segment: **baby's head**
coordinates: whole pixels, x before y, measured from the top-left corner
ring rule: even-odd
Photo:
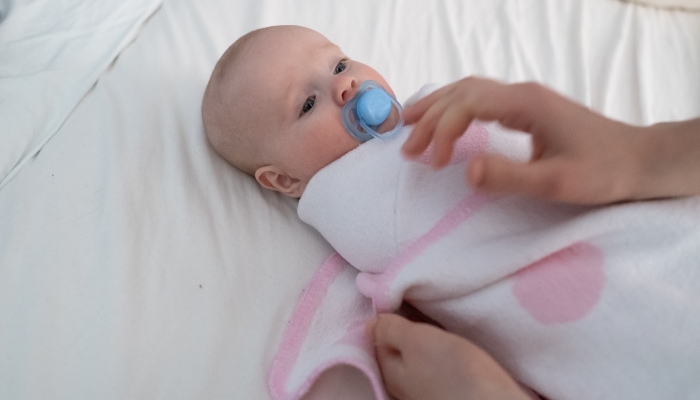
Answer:
[[[334,44],[318,32],[298,26],[274,26],[250,32],[231,45],[216,64],[203,98],[202,113],[206,135],[218,153],[231,164],[254,177],[264,187],[281,192],[291,197],[300,197],[312,176],[321,169],[360,144],[346,131],[341,120],[341,110],[344,104],[353,97],[364,80],[375,80],[393,95],[391,89],[379,73],[367,65],[351,60]]]

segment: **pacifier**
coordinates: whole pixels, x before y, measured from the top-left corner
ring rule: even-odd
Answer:
[[[341,119],[347,131],[356,139],[362,143],[374,137],[387,140],[396,136],[400,131],[404,123],[401,106],[394,97],[387,93],[379,83],[368,79],[362,83],[356,95],[345,104],[341,111]]]

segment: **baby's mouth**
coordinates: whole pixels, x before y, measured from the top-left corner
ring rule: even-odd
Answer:
[[[372,138],[389,139],[397,135],[403,125],[403,118],[401,112],[401,106],[394,97],[387,93],[379,83],[369,80],[362,83],[358,92],[343,107],[341,111],[341,119],[348,133],[360,142],[364,142]]]
[[[376,131],[381,134],[383,134],[391,131],[395,128],[398,123],[400,119],[400,114],[397,108],[394,107],[389,115],[385,121],[376,127]]]

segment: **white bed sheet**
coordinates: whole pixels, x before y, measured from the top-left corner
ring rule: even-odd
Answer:
[[[0,2],[0,98],[0,188],[16,174],[27,161],[54,135],[73,109],[107,67],[138,33],[140,27],[162,2],[162,0],[108,0],[96,1],[74,0],[15,0]]]
[[[391,0],[383,1],[167,0],[74,110],[54,137],[0,191],[0,398],[23,399],[225,398],[238,399],[269,399],[265,378],[287,320],[306,283],[332,249],[296,218],[296,202],[259,189],[253,181],[228,166],[214,154],[203,137],[199,111],[202,92],[215,62],[231,41],[254,28],[277,24],[301,24],[323,32],[354,58],[364,61],[383,73],[401,101],[426,82],[448,82],[473,73],[510,81],[537,80],[614,118],[640,124],[700,116],[700,13],[662,10],[608,0]]]

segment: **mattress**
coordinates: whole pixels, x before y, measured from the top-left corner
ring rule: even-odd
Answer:
[[[509,82],[536,80],[610,117],[640,125],[700,116],[700,13],[655,8],[610,0],[443,0],[426,3],[418,0],[299,1],[287,0],[166,0],[136,27],[111,60],[89,71],[94,78],[79,97],[70,101],[60,89],[47,104],[73,104],[43,144],[28,150],[24,162],[0,188],[0,399],[59,399],[190,398],[271,399],[265,381],[288,320],[309,279],[333,250],[316,232],[298,220],[295,201],[262,189],[251,178],[233,169],[215,154],[203,136],[200,109],[203,91],[216,60],[233,40],[256,27],[295,23],[316,29],[341,46],[349,56],[375,67],[387,80],[402,101],[427,82],[447,83],[468,75],[486,76]],[[6,3],[0,7],[1,15],[14,12]],[[0,147],[8,144],[0,126]]]

